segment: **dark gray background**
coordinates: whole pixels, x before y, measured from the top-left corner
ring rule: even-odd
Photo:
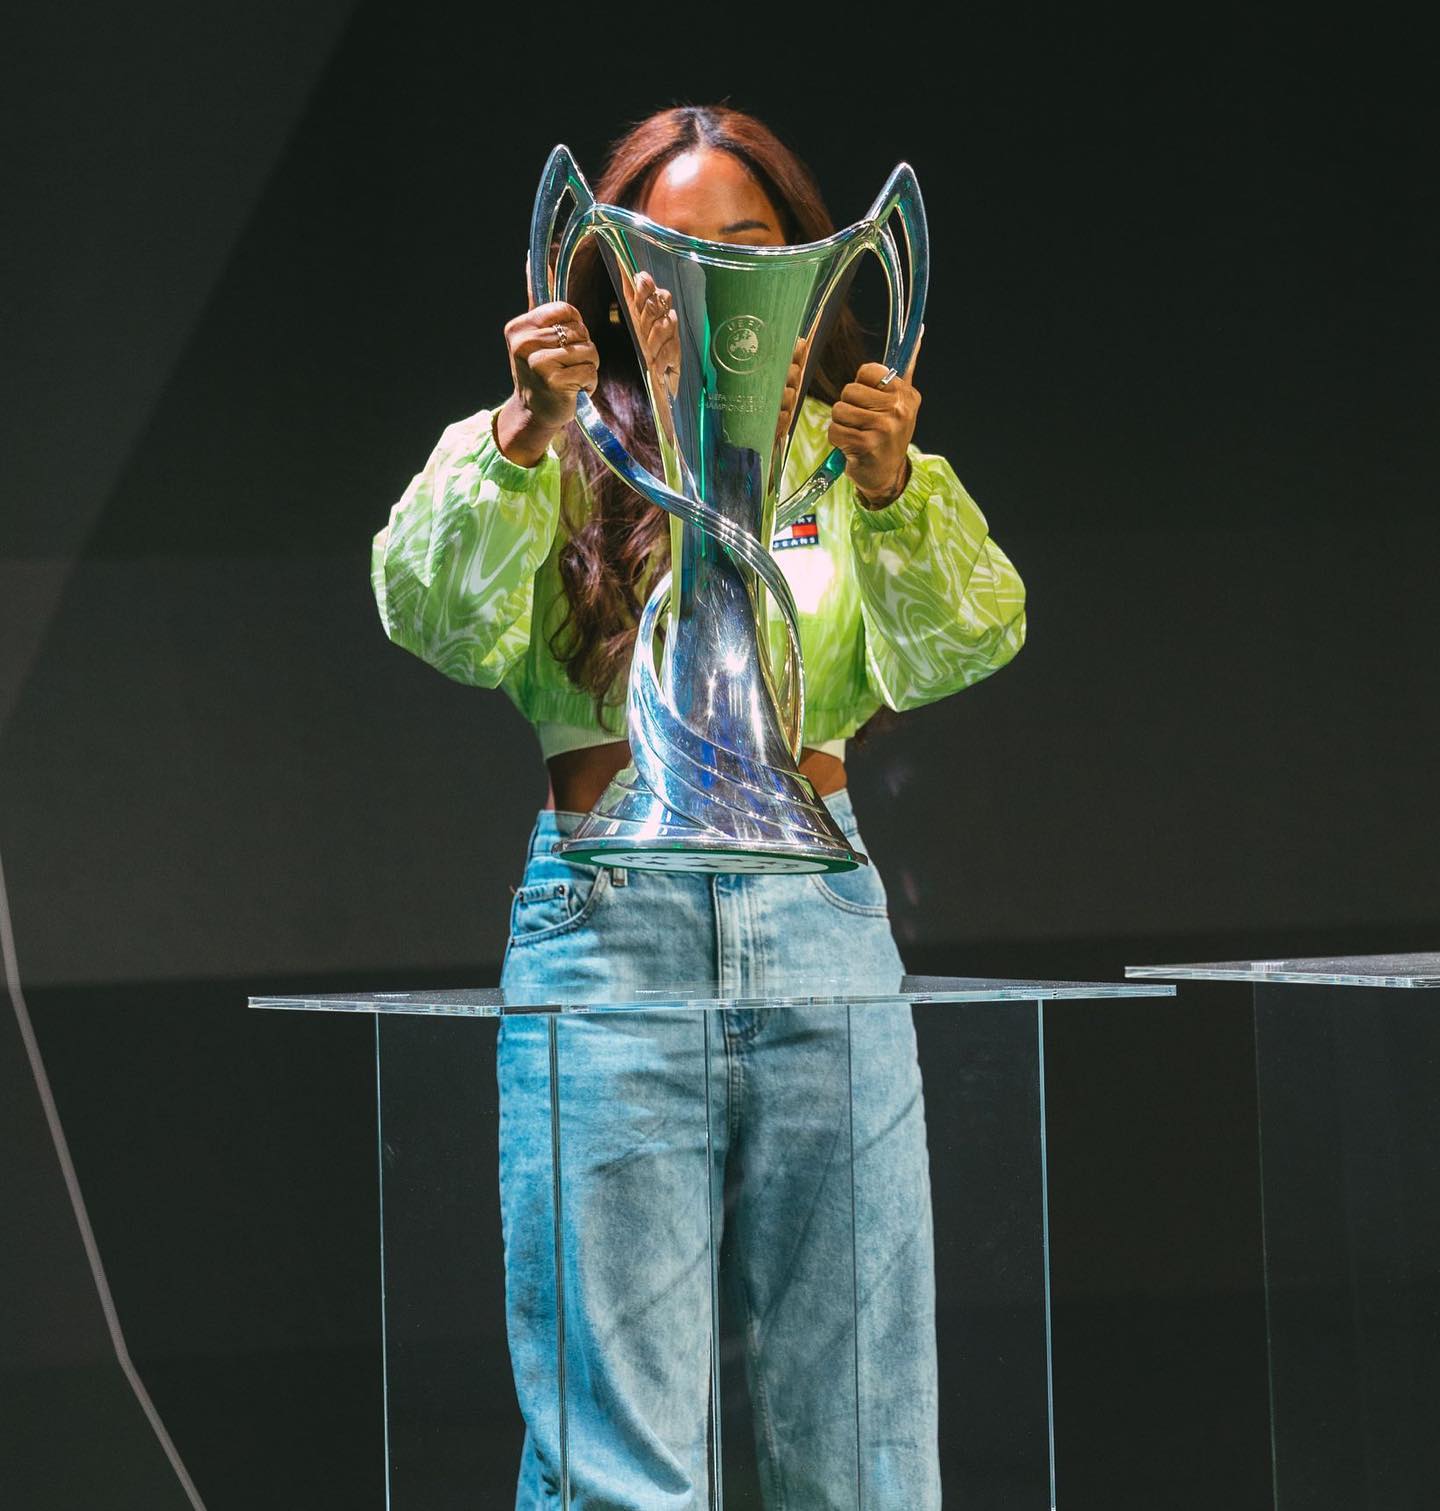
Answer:
[[[446,423],[504,394],[500,324],[520,306],[524,224],[544,153],[561,138],[597,173],[606,140],[657,105],[727,96],[771,121],[813,164],[839,221],[861,213],[897,157],[913,161],[928,200],[936,265],[921,369],[921,445],[950,456],[1030,588],[1030,645],[998,678],[906,718],[852,761],[851,783],[912,970],[1116,976],[1128,961],[1434,946],[1436,906],[1436,518],[1433,126],[1418,45],[1390,24],[1212,6],[1202,18],[965,8],[932,37],[901,18],[695,11],[676,32],[668,14],[344,3],[152,4],[53,7],[24,18],[7,57],[6,414],[0,547],[0,833],[22,970],[132,1342],[211,1505],[378,1506],[370,1079],[365,1025],[247,1014],[252,990],[493,981],[543,771],[533,737],[503,696],[456,686],[384,641],[367,584],[368,541]],[[1251,1035],[1243,989],[1186,990],[1176,1005],[1066,1007],[1051,1019],[1050,1061],[1060,1439],[1071,1505],[1263,1506],[1267,1494]],[[59,1270],[19,1245],[11,1300],[60,1311]],[[30,1139],[18,1190],[47,1178],[44,1142]]]

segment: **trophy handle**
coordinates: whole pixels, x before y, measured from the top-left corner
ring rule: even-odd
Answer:
[[[890,293],[889,324],[884,361],[886,366],[902,373],[908,368],[918,343],[928,288],[929,266],[928,226],[918,182],[910,164],[902,162],[894,170],[862,223],[871,229],[856,253],[873,252],[882,264]],[[776,508],[776,529],[782,528],[807,512],[844,472],[845,458],[838,448],[832,450],[800,488]],[[898,210],[904,232],[909,276],[902,284],[899,251],[887,223]]]
[[[554,147],[543,172],[532,215],[527,271],[530,297],[534,304],[566,299],[569,273],[574,255],[584,240],[601,229],[594,194],[564,144]],[[677,493],[632,457],[623,443],[599,413],[588,393],[577,394],[576,418],[583,431],[610,468],[640,494],[666,510],[689,519],[697,504]],[[574,211],[561,232],[553,266],[550,262],[560,210],[567,194],[574,199]],[[709,519],[692,521],[712,529]]]
[[[643,497],[713,537],[734,557],[748,565],[776,598],[787,630],[785,686],[792,691],[783,710],[786,738],[798,759],[804,716],[802,662],[797,610],[789,583],[768,549],[711,506],[676,492],[636,460],[600,414],[587,392],[577,394],[576,418],[585,435],[611,470]],[[582,241],[602,228],[594,195],[567,146],[555,146],[543,171],[532,214],[527,270],[530,298],[534,304],[565,299],[570,265]],[[574,211],[562,230],[553,268],[550,256],[561,208],[567,195],[574,199]]]

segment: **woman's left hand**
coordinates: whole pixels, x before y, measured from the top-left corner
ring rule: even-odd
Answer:
[[[865,363],[833,406],[828,438],[846,457],[846,472],[867,508],[880,508],[898,498],[909,481],[908,449],[914,433],[921,397],[912,380],[919,345],[907,371],[882,382],[891,370],[879,363]]]

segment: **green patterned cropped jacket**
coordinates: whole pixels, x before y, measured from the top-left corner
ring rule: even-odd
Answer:
[[[792,587],[799,614],[806,690],[804,744],[817,747],[850,735],[883,704],[899,712],[929,703],[985,678],[1008,662],[1025,642],[1025,589],[1014,567],[988,532],[987,522],[946,461],[910,447],[911,477],[903,495],[881,509],[866,508],[844,476],[820,500],[814,513],[777,533],[771,549]],[[554,448],[533,468],[518,467],[497,450],[488,409],[450,425],[373,540],[371,582],[387,636],[458,682],[502,689],[532,724],[561,724],[599,730],[590,694],[573,685],[548,646],[566,608],[557,562],[564,539],[560,489],[581,486],[577,472],[564,470]],[[794,490],[828,452],[829,407],[807,399],[794,435],[781,497]],[[769,629],[776,665],[783,652],[783,626],[772,603]],[[571,428],[569,443],[585,444]]]

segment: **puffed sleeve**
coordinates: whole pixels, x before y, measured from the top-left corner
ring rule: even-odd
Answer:
[[[532,469],[508,461],[494,440],[489,409],[447,427],[426,465],[391,510],[388,522],[372,539],[371,578],[381,621],[389,638],[459,682],[485,687],[497,687],[510,667],[524,654],[530,638],[535,574],[553,545],[560,511],[560,469],[553,449]]]
[[[1025,588],[1015,568],[988,532],[987,521],[944,458],[923,453],[911,445],[911,477],[902,495],[883,508],[871,510],[855,499],[850,528],[865,634],[865,669],[874,694],[898,712],[927,704],[987,677],[1014,657],[1025,641]]]

